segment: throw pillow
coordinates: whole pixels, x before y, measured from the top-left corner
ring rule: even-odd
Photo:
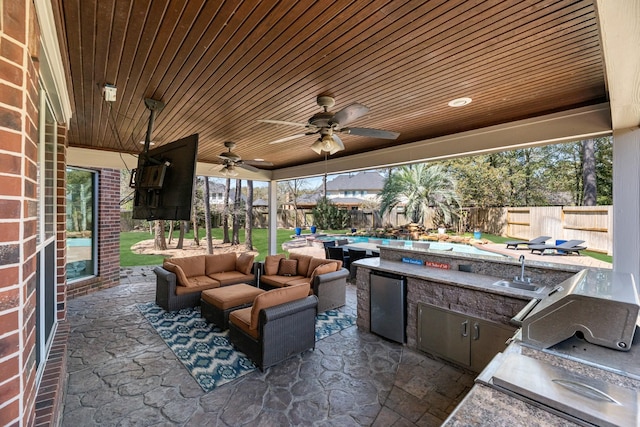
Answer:
[[[294,259],[288,259],[282,258],[279,263],[278,275],[285,276],[293,276],[297,274],[297,267],[298,261]]]
[[[183,269],[179,266],[170,262],[166,261],[162,264],[164,269],[171,272],[175,274],[177,278],[177,285],[181,286],[185,286],[187,287],[191,285],[184,272]]]
[[[236,265],[235,267],[236,271],[240,272],[247,275],[251,274],[251,269],[254,261],[255,255],[248,253],[241,253],[236,260]]]
[[[338,264],[335,262],[328,262],[330,263],[323,264],[315,268],[311,275],[310,280],[311,283],[313,284],[315,277],[324,274],[332,272],[337,271]]]
[[[270,255],[265,257],[264,266],[264,275],[277,275],[278,271],[280,259],[284,258],[284,255],[280,254],[281,255]]]

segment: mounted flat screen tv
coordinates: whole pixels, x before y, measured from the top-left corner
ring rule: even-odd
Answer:
[[[190,220],[195,176],[196,161],[198,146],[198,133],[181,139],[150,150],[146,154],[142,153],[138,160],[138,167],[133,171],[130,186],[135,188],[133,219],[162,220]]]

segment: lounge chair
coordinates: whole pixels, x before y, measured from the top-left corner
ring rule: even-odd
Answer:
[[[527,249],[532,245],[544,245],[547,240],[552,238],[549,236],[540,236],[536,238],[529,241],[521,241],[523,240],[515,241],[509,241],[505,242],[507,249],[511,248],[512,249],[519,249],[519,245],[527,245]]]
[[[569,241],[556,245],[529,245],[529,250],[530,248],[532,254],[537,252],[541,255],[544,255],[546,250],[555,250],[557,254],[562,254],[577,253],[579,256],[579,251],[586,249],[586,246],[580,246],[585,240],[569,240]]]

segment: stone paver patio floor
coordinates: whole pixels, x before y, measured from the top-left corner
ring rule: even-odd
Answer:
[[[474,375],[352,327],[318,342],[315,349],[261,372],[257,370],[207,393],[203,391],[134,305],[155,300],[155,276],[149,266],[122,270],[120,286],[70,300],[68,304],[68,319],[71,325],[68,366],[69,379],[66,393],[63,426],[161,426],[239,426],[330,425],[423,426],[440,425],[473,385]],[[356,299],[354,286],[349,285],[346,312],[355,315]]]

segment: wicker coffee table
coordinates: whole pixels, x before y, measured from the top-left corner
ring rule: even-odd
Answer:
[[[223,330],[228,329],[228,323],[229,313],[235,310],[251,306],[255,297],[265,291],[256,287],[242,283],[206,290],[201,293],[201,314],[206,320],[215,324]]]

